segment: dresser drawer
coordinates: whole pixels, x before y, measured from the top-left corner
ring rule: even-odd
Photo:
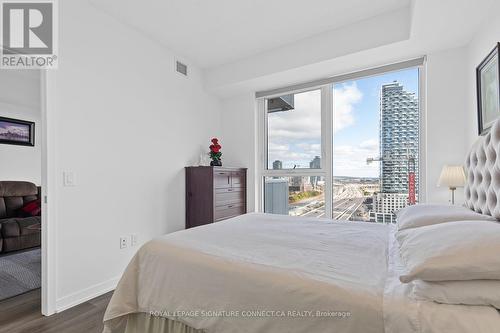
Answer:
[[[246,186],[245,173],[244,171],[235,171],[231,172],[231,181],[232,187],[244,187]]]
[[[222,171],[214,170],[213,179],[214,188],[230,188],[231,186],[231,171]]]
[[[194,167],[186,167],[186,228],[191,228],[211,223],[244,214],[247,210],[246,202],[247,198],[246,188],[247,172],[246,168],[201,166]]]
[[[243,188],[227,188],[225,189],[215,189],[215,206],[224,206],[229,204],[238,203],[245,203],[245,192]]]
[[[236,203],[232,204],[228,204],[223,206],[216,207],[215,211],[214,212],[214,220],[217,221],[240,215],[245,213],[245,207],[244,203]]]

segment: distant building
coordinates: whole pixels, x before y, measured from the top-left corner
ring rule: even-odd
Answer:
[[[319,156],[315,156],[315,157],[309,164],[310,169],[320,169],[321,167],[321,159]],[[316,189],[320,178],[319,176],[311,176],[310,178],[310,182],[312,186],[313,189]]]
[[[290,177],[289,180],[288,185],[289,183],[289,188],[290,192],[299,192],[301,189],[301,183],[302,177],[296,176],[292,177]]]
[[[310,168],[313,169],[320,169],[321,167],[321,160],[320,156],[315,156],[313,160],[309,163]]]
[[[379,193],[374,195],[372,203],[373,207],[372,221],[387,223],[395,223],[395,217],[394,213],[403,208],[407,206],[407,194],[391,193]]]
[[[264,198],[265,202],[264,208],[266,213],[278,214],[289,215],[289,202],[288,198],[289,194],[288,182],[284,179],[266,179],[265,184],[265,194]]]
[[[373,210],[372,221],[390,223],[395,222],[395,212],[407,206],[409,202],[409,193],[412,192],[412,198],[417,195],[419,179],[418,160],[419,138],[419,110],[418,101],[414,93],[407,92],[402,85],[395,81],[392,83],[383,85],[381,90],[380,111],[380,152],[381,156],[380,179],[380,193],[373,196]],[[414,173],[414,183],[411,192],[409,184],[410,172]]]
[[[289,188],[290,192],[299,192],[310,191],[313,189],[309,178],[311,177],[303,176],[294,176],[289,178]]]
[[[408,157],[414,158],[415,176],[415,189],[418,189],[419,176],[418,161],[419,135],[419,112],[418,101],[415,94],[404,90],[403,86],[396,81],[392,83],[383,85],[381,91],[380,114],[380,151],[382,158],[380,172],[381,192],[386,193],[408,193]]]
[[[273,163],[273,169],[276,170],[281,170],[282,168],[282,161],[278,160],[275,160]]]

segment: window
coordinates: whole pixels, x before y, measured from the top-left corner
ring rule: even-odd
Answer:
[[[325,217],[325,184],[324,177],[320,176],[293,176],[291,177],[265,177],[264,195],[265,201],[264,206],[267,213],[279,214],[295,216]]]
[[[300,93],[285,95],[267,99],[267,153],[268,169],[320,169],[321,141],[321,90],[314,90]]]
[[[421,195],[422,176],[419,166],[421,162],[421,116],[419,88],[423,69],[421,65],[397,64],[368,72],[352,74],[349,78],[339,77],[308,90],[292,91],[259,99],[260,120],[261,162],[258,185],[260,194],[259,207],[264,212],[297,216],[330,217],[337,219],[388,223],[395,222],[394,213],[405,206],[416,203]]]
[[[325,159],[324,147],[332,145],[327,140],[331,129],[325,126],[329,118],[323,105],[329,95],[327,88],[323,88],[304,91],[264,99],[264,137],[265,165],[262,179],[263,187],[262,201],[263,211],[270,213],[300,216],[323,217],[331,207],[325,200],[331,190],[326,184],[326,177],[329,164]]]
[[[332,164],[333,187],[333,217],[344,208],[348,212],[339,218],[366,221],[394,222],[394,212],[410,204],[416,203],[418,199],[419,128],[420,124],[418,96],[419,76],[419,69],[415,67],[332,84],[334,124]],[[344,203],[347,197],[349,203]]]

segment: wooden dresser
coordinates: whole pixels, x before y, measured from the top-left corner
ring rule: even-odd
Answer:
[[[186,167],[186,228],[194,227],[219,221],[246,213],[246,168],[215,167],[205,166],[199,166],[197,167]]]

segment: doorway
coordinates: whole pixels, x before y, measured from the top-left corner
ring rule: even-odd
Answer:
[[[42,199],[43,184],[42,179],[42,148],[43,144],[42,117],[43,102],[42,93],[42,72],[38,70],[13,70],[2,70],[0,77],[0,158],[2,162],[0,166],[0,282],[0,302],[19,295],[37,290],[39,295],[42,284]]]

